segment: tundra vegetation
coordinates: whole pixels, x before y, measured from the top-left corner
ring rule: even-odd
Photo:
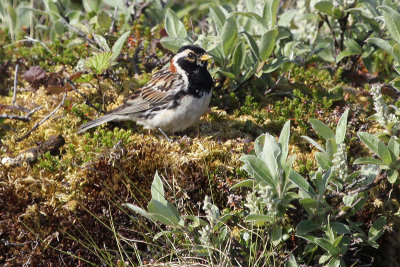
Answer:
[[[260,0],[154,0],[150,1],[98,0],[0,0],[0,266],[361,266],[400,266],[400,139],[400,5],[398,1],[383,0],[300,0],[296,1]],[[145,84],[155,71],[167,66],[174,52],[186,44],[197,44],[214,57],[210,69],[215,85],[209,111],[196,126],[174,136],[171,143],[157,131],[149,132],[131,122],[108,123],[80,135],[76,132],[80,125],[120,105],[124,98]]]

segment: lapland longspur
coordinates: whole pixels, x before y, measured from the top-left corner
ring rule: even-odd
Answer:
[[[213,81],[211,76],[207,69],[207,61],[211,58],[204,49],[193,45],[188,45],[180,48],[176,55],[172,58],[169,68],[155,73],[148,83],[128,97],[120,107],[110,111],[106,115],[80,126],[78,132],[80,133],[97,126],[110,121],[116,121],[131,120],[141,125],[146,129],[160,129],[166,132],[173,133],[183,131],[197,121],[207,110],[212,95]]]

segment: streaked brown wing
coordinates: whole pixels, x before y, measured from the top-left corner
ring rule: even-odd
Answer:
[[[167,70],[163,70],[154,74],[151,80],[143,87],[125,99],[124,104],[120,107],[111,112],[122,115],[131,113],[135,113],[144,111],[154,107],[168,103],[173,97],[177,91],[181,90],[184,84],[184,82],[180,74],[174,73]]]

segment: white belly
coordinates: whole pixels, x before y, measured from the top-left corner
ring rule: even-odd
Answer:
[[[147,129],[151,129],[160,128],[164,131],[172,133],[182,131],[184,130],[199,120],[200,117],[206,112],[211,98],[212,92],[209,93],[202,96],[203,97],[197,98],[189,95],[182,98],[179,105],[174,109],[165,110],[160,112],[152,118],[144,120],[137,121],[137,123],[143,125]]]

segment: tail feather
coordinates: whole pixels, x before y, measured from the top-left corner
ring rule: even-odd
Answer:
[[[78,130],[78,133],[82,133],[87,130],[98,126],[100,125],[117,119],[117,116],[113,114],[108,114],[96,119],[89,122],[85,124],[80,126]]]

